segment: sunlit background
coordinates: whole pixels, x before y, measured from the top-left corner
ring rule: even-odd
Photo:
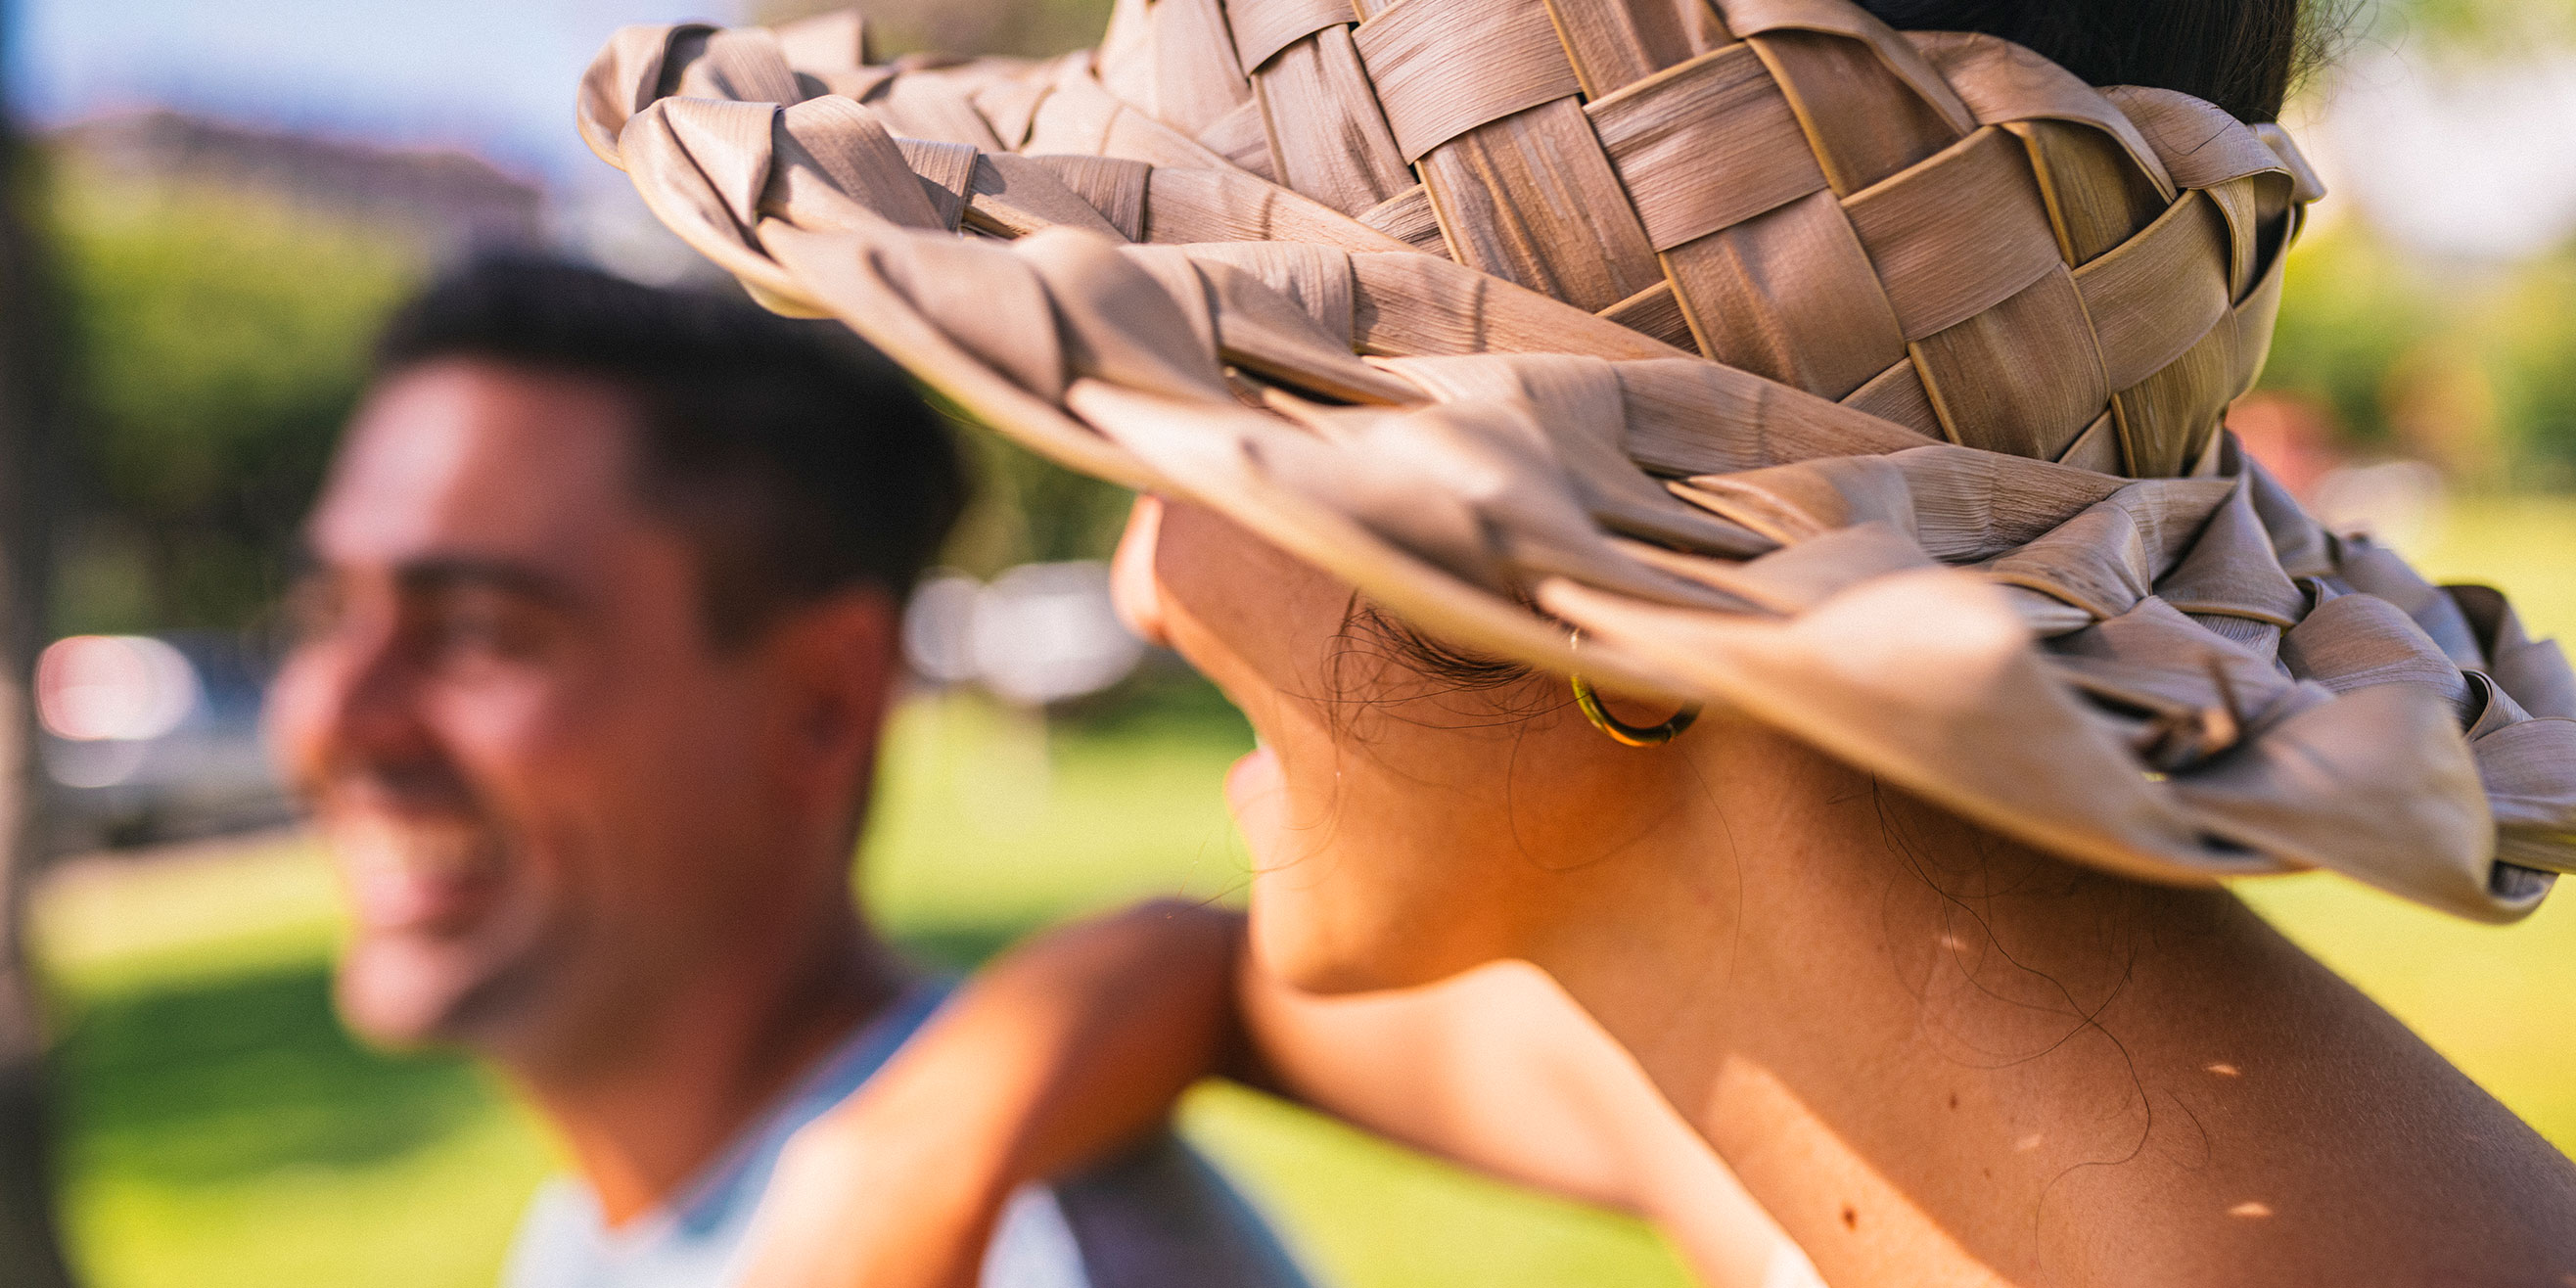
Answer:
[[[478,246],[546,246],[655,282],[704,272],[572,133],[571,88],[594,49],[623,22],[780,17],[820,6],[564,0],[16,0],[5,83],[43,162],[26,199],[46,251],[70,449],[60,479],[51,645],[36,673],[53,853],[32,909],[54,1043],[61,1178],[74,1257],[100,1288],[487,1284],[550,1146],[483,1076],[456,1059],[388,1060],[353,1047],[330,1017],[326,978],[337,927],[331,878],[264,769],[255,726],[295,524],[358,384],[374,323],[427,274]],[[2566,0],[2396,0],[2355,13],[2335,64],[2304,89],[2289,120],[2334,190],[2294,257],[2271,369],[2236,426],[2331,522],[2372,528],[2439,577],[2492,581],[2515,595],[2537,633],[2576,633],[2576,4]],[[978,438],[991,485],[909,624],[917,693],[899,720],[862,879],[874,904],[917,952],[963,967],[1035,926],[1146,893],[1239,896],[1246,874],[1216,786],[1247,734],[1208,690],[1116,627],[1100,567],[1125,497]],[[1630,1221],[1515,1192],[1357,1137],[1245,1092],[1215,1089],[1189,1103],[1187,1130],[1248,1184],[1329,1282],[1358,1286],[1687,1282],[1658,1239]],[[2461,926],[2326,879],[2249,886],[2247,897],[2406,1020],[2564,1149],[2576,1143],[2576,902],[2565,896],[2509,931]],[[1099,0],[904,0],[876,10],[889,46],[1051,52],[1084,44],[1105,16]]]

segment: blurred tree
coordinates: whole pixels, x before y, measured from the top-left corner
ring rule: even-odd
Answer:
[[[2519,50],[2576,39],[2576,5],[2564,0],[2378,0],[2374,25],[2383,39],[2419,34],[2443,45],[2489,51]]]
[[[946,565],[986,580],[1015,564],[1108,558],[1121,533],[1132,496],[1126,489],[1060,467],[1001,436],[972,427],[966,417],[932,392],[932,400],[956,422],[960,441],[975,467],[976,493],[942,557]]]
[[[2385,375],[2381,404],[2400,455],[2430,463],[2456,483],[2489,488],[2505,479],[2494,372],[2476,347],[2476,336],[2462,328],[2448,328],[2406,352]]]
[[[2484,316],[2495,338],[2487,350],[2493,355],[2499,421],[2513,468],[2511,481],[2515,486],[2564,488],[2576,482],[2576,245],[2520,270],[2510,291]]]
[[[45,1088],[46,1048],[23,937],[26,884],[40,851],[42,825],[29,686],[34,658],[45,637],[53,450],[58,410],[56,304],[25,206],[34,167],[11,122],[0,114],[0,1282],[15,1288],[61,1288],[71,1282],[57,1237],[51,1194]],[[0,68],[8,67],[16,5],[0,0]]]
[[[2293,393],[2326,410],[2342,444],[2369,453],[2401,454],[2433,461],[2463,485],[2527,490],[2564,488],[2576,482],[2576,272],[2576,245],[2524,264],[2445,264],[2408,256],[2350,214],[2311,233],[2291,255],[2278,330],[2261,383],[2265,389]]]
[[[2293,251],[2285,272],[2283,304],[2261,386],[2304,394],[2328,408],[2345,435],[2364,444],[2385,443],[2392,424],[2383,402],[2387,374],[2401,357],[2444,324],[2435,295],[2361,223],[2347,218],[2312,231]]]
[[[49,216],[75,324],[73,410],[83,428],[75,460],[84,512],[66,562],[62,625],[73,630],[241,627],[275,599],[283,562],[336,432],[359,392],[376,326],[426,271],[418,244],[397,233],[211,184],[175,191],[121,184],[66,159],[59,167]]]

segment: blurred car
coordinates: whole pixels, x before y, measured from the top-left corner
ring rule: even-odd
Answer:
[[[1147,646],[1121,624],[1112,601],[1108,566],[1096,560],[1024,564],[1008,569],[988,584],[955,571],[934,573],[916,590],[904,622],[905,657],[915,676],[935,686],[975,683],[1007,702],[1040,708],[1102,692],[1128,677],[1148,655]]]
[[[47,781],[48,848],[58,853],[210,835],[284,822],[293,812],[261,746],[260,710],[272,666],[265,654],[235,637],[215,633],[177,632],[160,635],[83,635],[57,640],[39,655],[35,687],[39,758]]]

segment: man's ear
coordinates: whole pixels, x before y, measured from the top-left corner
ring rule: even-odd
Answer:
[[[855,585],[785,611],[763,643],[783,698],[779,771],[804,791],[841,798],[863,788],[901,671],[899,607],[894,596],[883,587]]]

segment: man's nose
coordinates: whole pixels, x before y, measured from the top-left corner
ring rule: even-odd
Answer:
[[[358,619],[339,622],[327,636],[298,644],[283,667],[272,702],[272,735],[291,775],[308,795],[351,770],[417,761],[431,743],[419,708],[420,696],[417,669],[405,655],[392,621]]]

